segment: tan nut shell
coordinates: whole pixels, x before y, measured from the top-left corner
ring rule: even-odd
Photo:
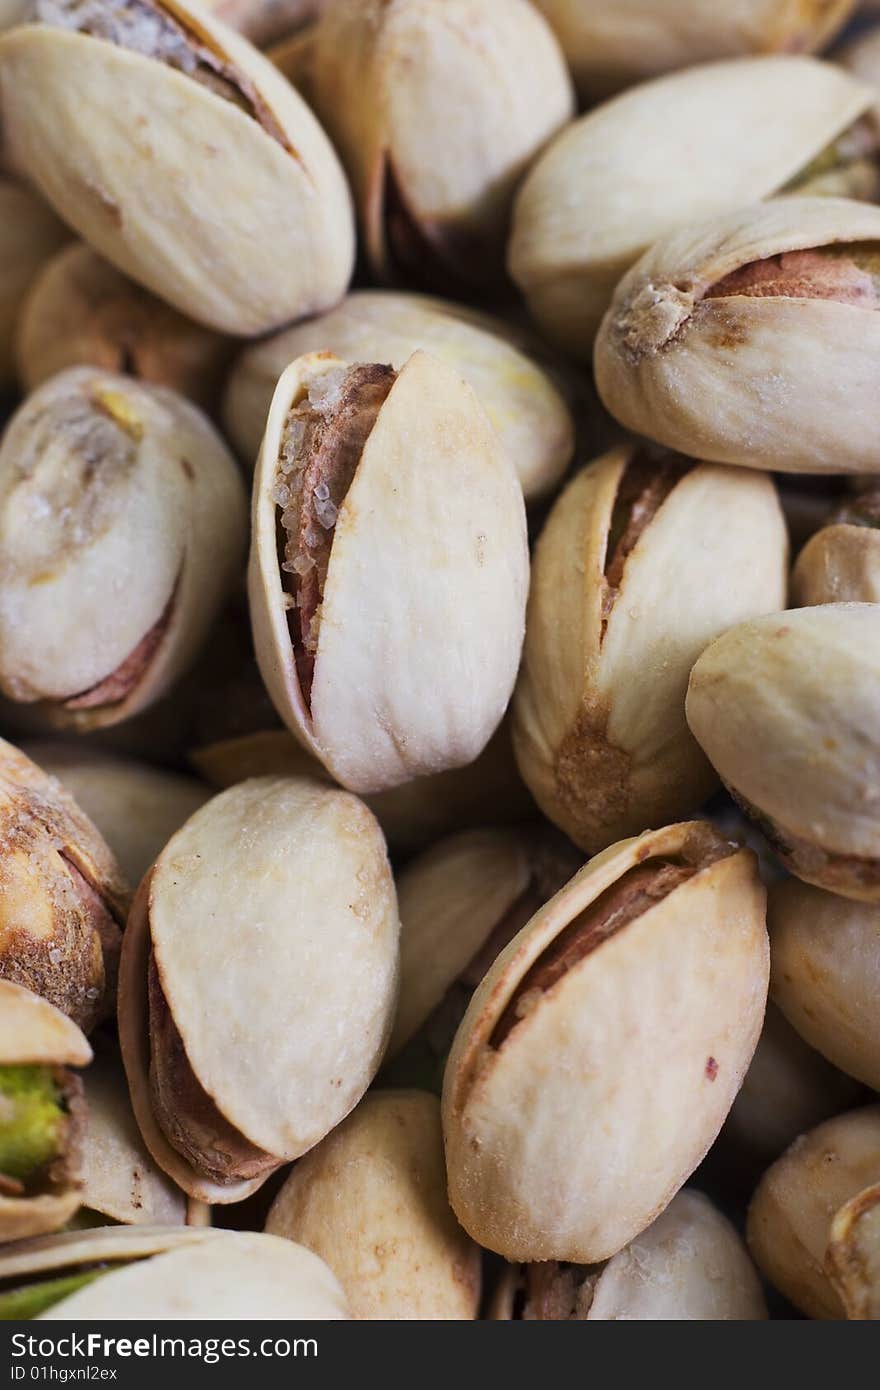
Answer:
[[[832,65],[801,57],[778,56],[701,65],[639,86],[576,121],[555,140],[529,173],[516,200],[508,257],[511,274],[527,298],[531,312],[546,335],[565,350],[589,361],[594,336],[620,277],[657,240],[702,218],[725,213],[777,192],[874,102],[872,90]]]
[[[338,1276],[355,1319],[473,1319],[477,1316],[481,1281],[480,1252],[456,1222],[447,1202],[439,1101],[424,1092],[403,1090],[371,1092],[348,1118],[295,1166],[272,1206],[266,1226],[267,1232],[297,1241],[325,1259]]]
[[[246,75],[284,134],[287,149],[248,114],[192,78],[156,60],[84,34],[45,25],[26,25],[0,37],[0,100],[5,138],[11,157],[62,216],[101,255],[183,313],[223,332],[251,335],[329,306],[344,293],[354,260],[353,222],[348,191],[333,149],[308,107],[272,64],[233,31],[194,4],[191,10],[182,0],[161,0],[162,6],[205,44]]]
[[[344,364],[327,354],[301,357],[285,371],[275,390],[255,478],[248,586],[257,660],[270,696],[284,722],[341,784],[361,794],[383,790],[422,775],[468,764],[480,754],[500,722],[512,690],[521,651],[528,572],[524,503],[514,470],[469,386],[450,368],[418,350],[404,365],[377,416],[336,523],[324,595],[310,710],[305,705],[296,672],[278,560],[274,490],[281,435],[290,407],[320,374]]]
[[[247,464],[257,456],[276,382],[287,365],[302,354],[326,350],[349,362],[382,362],[400,369],[416,349],[424,348],[470,383],[515,467],[527,501],[544,495],[555,487],[570,462],[574,447],[574,424],[568,405],[548,374],[528,354],[509,325],[496,318],[476,315],[452,303],[424,296],[387,291],[356,291],[330,312],[244,349],[230,375],[223,410],[227,432]]]
[[[41,701],[45,723],[83,730],[120,722],[157,699],[191,665],[232,585],[237,581],[246,538],[246,501],[239,472],[220,437],[200,411],[174,392],[88,367],[77,367],[52,378],[31,395],[9,423],[0,446],[0,688],[19,702]],[[66,709],[63,702],[101,682],[120,666],[167,611],[168,624],[142,676],[124,698],[92,708]],[[130,455],[93,457],[84,420],[109,414],[117,423]]]
[[[821,528],[807,543],[799,555],[792,574],[792,601],[797,607],[844,601],[880,603],[880,531],[871,527],[847,524],[835,524]]]
[[[170,1249],[223,1237],[226,1233],[210,1228],[151,1225],[147,1226],[111,1226],[59,1232],[3,1245],[0,1249],[0,1280],[13,1286],[25,1284],[53,1274],[83,1266],[143,1259]]]
[[[828,299],[737,295],[703,298],[711,287],[747,263],[791,251],[880,240],[880,208],[839,198],[792,197],[774,200],[692,226],[656,243],[620,283],[596,341],[596,382],[604,404],[623,425],[674,449],[714,461],[788,472],[849,473],[876,472],[880,466],[880,314]]]
[[[811,1318],[838,1319],[844,1316],[842,1305],[827,1275],[824,1264],[834,1215],[841,1206],[865,1187],[880,1180],[880,1106],[873,1105],[833,1118],[795,1141],[764,1176],[753,1197],[748,1213],[747,1236],[751,1252],[763,1273],[792,1303]]]
[[[17,319],[28,290],[44,264],[71,235],[46,205],[29,189],[0,175],[0,387],[9,388],[14,380],[13,343]]]
[[[43,998],[20,986],[0,979],[0,1065],[38,1065],[80,1067],[87,1065],[92,1059],[91,1047],[77,1025]],[[72,1217],[82,1202],[79,1181],[73,1178],[57,1190],[28,1198],[0,1195],[0,1241],[18,1240],[56,1230]]]
[[[880,1184],[875,1184],[848,1201],[835,1215],[825,1259],[826,1270],[844,1306],[848,1320],[880,1320]]]
[[[880,906],[855,902],[790,879],[771,888],[768,904],[768,924],[771,936],[771,989],[774,999],[795,1029],[831,1063],[876,1090],[880,1090],[880,1018],[876,1002],[880,993]]]
[[[369,811],[353,796],[303,779],[262,778],[242,783],[210,800],[173,836],[142,884],[129,919],[120,970],[120,1038],[136,1119],[153,1158],[191,1197],[211,1203],[241,1200],[265,1179],[222,1186],[203,1177],[165,1140],[150,1104],[146,967],[151,945],[165,995],[193,1071],[224,1117],[251,1143],[286,1162],[311,1148],[355,1106],[378,1068],[391,1027],[396,1000],[399,928],[394,887],[380,829]]]
[[[751,851],[739,850],[697,874],[595,948],[538,1001],[496,1052],[487,1045],[495,1026],[527,970],[566,926],[629,870],[654,856],[675,855],[702,826],[692,823],[665,828],[613,846],[588,863],[509,944],[479,985],[454,1041],[444,1080],[443,1113],[450,1200],[463,1226],[482,1244],[510,1259],[593,1263],[615,1254],[655,1218],[705,1155],[733,1101],[757,1042],[766,999],[769,954],[764,927],[764,893]]]
[[[880,898],[880,807],[876,794],[880,771],[880,707],[876,698],[880,673],[880,607],[872,604],[835,604],[787,611],[738,625],[711,644],[693,667],[687,697],[688,724],[723,779],[756,813],[786,865],[801,879],[859,900],[874,901]]]
[[[625,564],[621,587],[604,625],[603,605],[609,589],[604,573],[615,500],[628,464],[640,453],[638,445],[620,446],[579,473],[556,502],[535,549],[523,661],[513,704],[514,747],[521,774],[544,813],[583,848],[594,853],[620,837],[693,811],[712,791],[716,778],[685,724],[684,700],[690,668],[710,640],[744,617],[783,607],[786,593],[787,537],[777,497],[770,479],[699,463],[678,483],[646,526]]]

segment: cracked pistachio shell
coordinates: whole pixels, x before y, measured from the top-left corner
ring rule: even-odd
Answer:
[[[792,574],[792,602],[799,607],[846,601],[880,603],[880,531],[875,527],[837,523],[823,527],[809,540],[799,555]]]
[[[17,321],[28,291],[44,265],[71,235],[47,205],[29,189],[0,175],[0,389],[8,389],[14,382],[13,345]]]
[[[172,835],[213,794],[209,785],[184,775],[77,743],[26,743],[23,750],[52,777],[60,779],[105,838],[119,862],[129,883],[136,885]]]
[[[768,904],[768,924],[771,936],[771,989],[774,1000],[804,1039],[834,1065],[874,1089],[880,1091],[880,1019],[876,1005],[880,989],[880,906],[851,901],[791,879],[771,888]]]
[[[333,375],[347,366],[328,354],[311,354],[289,365],[275,389],[255,478],[248,585],[256,655],[266,687],[281,718],[303,745],[343,785],[359,793],[379,792],[425,774],[463,766],[477,759],[501,721],[513,687],[522,644],[528,571],[524,502],[514,469],[471,389],[451,368],[418,350],[396,376],[363,444],[351,483],[339,501],[322,600],[310,700],[305,702],[288,621],[289,597],[283,588],[277,541],[279,464],[290,409],[325,390],[324,418],[333,421]]]
[[[434,1096],[416,1090],[372,1091],[346,1120],[296,1164],[274,1202],[265,1228],[269,1233],[297,1241],[323,1258],[338,1276],[355,1319],[468,1320],[477,1318],[481,1283],[481,1252],[456,1222],[447,1200],[439,1101]]]
[[[747,1218],[747,1236],[750,1252],[764,1275],[784,1296],[811,1319],[841,1319],[844,1315],[843,1305],[826,1271],[825,1262],[834,1214],[867,1186],[880,1181],[880,1106],[872,1105],[837,1116],[798,1138],[764,1175],[752,1199]]]
[[[525,295],[533,316],[548,339],[582,360],[590,361],[594,337],[620,278],[656,240],[705,217],[723,214],[780,191],[873,106],[873,91],[836,67],[807,58],[779,56],[701,65],[639,86],[580,118],[559,135],[533,166],[516,199],[508,257],[511,275]]]
[[[874,1184],[846,1202],[834,1216],[826,1258],[826,1270],[844,1307],[849,1320],[880,1320],[880,1184]]]
[[[85,1067],[92,1059],[92,1050],[84,1035],[74,1022],[45,999],[8,980],[0,980],[0,1066],[45,1066],[61,1069]],[[79,1130],[83,1121],[81,1110],[81,1087],[77,1078],[70,1076],[69,1107],[71,1130],[61,1172],[46,1180],[45,1191],[17,1196],[4,1190],[0,1194],[0,1242],[18,1240],[56,1230],[72,1217],[81,1204],[79,1169]]]
[[[371,813],[353,796],[304,779],[263,778],[242,783],[206,803],[172,838],[141,885],[128,923],[120,969],[119,1034],[136,1117],[153,1159],[191,1196],[204,1202],[236,1202],[256,1190],[273,1170],[310,1149],[356,1105],[378,1069],[393,1022],[398,972],[398,918],[394,886],[381,832]],[[167,1010],[184,1047],[184,1067],[156,1032],[146,976],[152,958]],[[193,1080],[213,1105],[209,1115],[192,1106]],[[166,1076],[157,1113],[156,1059]],[[239,1164],[242,1147],[247,1160],[258,1158],[258,1171]]]
[[[416,350],[423,348],[463,377],[471,385],[515,467],[527,502],[541,497],[555,489],[571,460],[574,448],[574,423],[568,404],[548,373],[529,354],[521,334],[499,319],[474,313],[455,304],[430,297],[391,291],[356,291],[324,316],[283,330],[272,338],[244,348],[229,377],[223,411],[226,430],[241,456],[249,462],[258,452],[275,386],[286,365],[303,354],[326,350],[349,362],[387,362],[399,370]]]
[[[238,574],[246,542],[246,498],[237,467],[218,434],[199,410],[171,391],[85,366],[60,373],[33,392],[12,418],[0,444],[0,687],[11,700],[38,704],[45,724],[82,730],[119,723],[158,699],[193,662]]]
[[[876,796],[880,770],[880,709],[876,696],[880,674],[880,606],[854,602],[791,610],[740,624],[711,643],[691,672],[686,709],[689,726],[727,786],[759,825],[788,869],[802,880],[861,901],[880,901],[880,802]]]
[[[718,462],[800,473],[871,473],[880,467],[880,317],[871,265],[880,252],[880,208],[841,198],[794,197],[774,200],[692,226],[656,244],[621,281],[597,339],[595,361],[597,387],[607,409],[623,425],[670,447]],[[849,245],[868,264],[865,272],[846,254]]]
[[[394,0],[335,0],[320,22],[314,39],[311,87],[315,108],[337,145],[350,177],[362,227],[366,253],[373,271],[386,280],[397,273],[425,284],[454,285],[466,281],[485,291],[486,282],[499,280],[514,188],[543,145],[572,116],[573,96],[565,62],[549,26],[526,0]]]
[[[620,837],[688,813],[711,793],[717,779],[685,722],[684,700],[690,668],[710,640],[746,616],[775,611],[786,602],[787,534],[772,481],[764,476],[682,459],[652,459],[635,443],[618,447],[579,473],[556,501],[535,549],[522,665],[513,705],[513,743],[521,774],[543,812],[583,848],[593,853]]]
[[[765,895],[752,853],[725,842],[705,823],[691,822],[651,832],[611,847],[589,862],[506,947],[478,987],[456,1036],[443,1081],[443,1121],[451,1205],[465,1228],[480,1243],[512,1260],[594,1263],[618,1252],[656,1218],[709,1150],[732,1103],[758,1040],[766,999],[769,958],[764,921]]]
[[[9,156],[87,243],[122,271],[189,317],[225,333],[253,335],[332,304],[345,292],[355,253],[349,192],[332,146],[307,106],[266,57],[206,11],[175,0],[142,0],[134,11],[122,0],[101,0],[77,10],[74,0],[40,0],[37,13],[47,21],[7,32],[0,39],[0,110]],[[168,53],[167,60],[147,54],[151,44]],[[95,37],[78,26],[88,24],[103,37]]]
[[[233,343],[185,317],[131,281],[84,244],[75,243],[51,258],[33,283],[21,311],[17,324],[16,351],[18,377],[25,391],[31,391],[58,372],[70,366],[91,365],[161,386],[171,387],[212,414],[232,355]]]
[[[757,1273],[735,1228],[701,1192],[685,1189],[677,1194],[663,1213],[643,1232],[602,1266],[584,1269],[538,1265],[504,1272],[489,1315],[494,1319],[563,1320],[766,1320],[767,1310]],[[515,1296],[520,1290],[526,1301],[522,1313],[516,1311]]]
[[[86,1031],[113,1011],[121,936],[130,894],[117,862],[100,833],[63,785],[11,745],[0,739],[0,977],[11,980],[44,997]]]

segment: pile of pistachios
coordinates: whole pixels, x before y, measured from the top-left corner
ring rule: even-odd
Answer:
[[[880,24],[846,0],[171,0],[0,0],[0,1319],[738,1320],[880,1318]]]

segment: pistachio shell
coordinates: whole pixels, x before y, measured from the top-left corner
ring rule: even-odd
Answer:
[[[768,923],[771,934],[771,988],[773,997],[790,1022],[807,1041],[838,1068],[880,1091],[880,1020],[877,1013],[877,999],[880,988],[880,907],[854,902],[789,879],[771,890],[768,906]]]
[[[241,456],[248,462],[257,456],[276,382],[287,365],[302,354],[326,350],[349,362],[388,362],[399,371],[414,351],[424,348],[470,383],[515,467],[527,501],[543,496],[557,485],[573,456],[574,424],[569,408],[550,376],[528,354],[529,342],[520,345],[519,335],[500,319],[473,315],[455,304],[423,296],[386,291],[356,291],[325,315],[285,330],[244,350],[230,375],[224,406],[226,428]]]
[[[873,105],[872,89],[830,65],[802,57],[776,56],[701,65],[639,86],[581,118],[562,132],[533,166],[516,199],[508,260],[512,276],[526,296],[532,314],[549,339],[583,360],[590,360],[593,339],[619,279],[655,241],[699,219],[726,213],[779,191]]]
[[[278,713],[298,739],[345,786],[362,793],[377,792],[417,777],[474,762],[499,724],[514,683],[522,639],[528,570],[523,499],[514,471],[469,386],[449,368],[419,350],[396,376],[363,445],[352,481],[334,516],[329,566],[323,590],[311,698],[307,706],[297,669],[277,542],[279,464],[290,408],[323,389],[332,394],[336,373],[347,366],[326,354],[313,354],[291,363],[276,387],[255,479],[252,541],[248,582],[257,661]]]
[[[331,305],[344,291],[353,265],[353,226],[348,190],[332,147],[307,106],[273,66],[244,39],[203,10],[179,0],[155,0],[151,8],[169,17],[232,73],[231,88],[247,93],[241,105],[164,61],[123,46],[125,7],[108,0],[86,13],[113,42],[62,25],[72,23],[65,0],[44,0],[42,11],[51,22],[18,28],[0,37],[0,98],[5,138],[12,158],[78,233],[116,267],[190,317],[223,332],[251,335]],[[129,39],[148,46],[150,27]]]
[[[811,1318],[838,1319],[844,1316],[843,1306],[824,1268],[832,1221],[839,1208],[868,1185],[880,1181],[880,1106],[873,1105],[833,1118],[795,1141],[764,1176],[755,1193],[748,1213],[747,1236],[751,1253],[765,1276],[797,1307]]]
[[[205,417],[176,393],[87,367],[69,369],[35,390],[9,423],[0,446],[0,686],[13,701],[40,702],[44,723],[83,729],[120,722],[157,699],[192,663],[237,575],[246,535],[246,505],[241,479],[225,446]]]
[[[12,384],[14,376],[13,341],[17,319],[28,290],[44,265],[71,235],[51,211],[30,189],[0,175],[0,388],[6,389]],[[4,27],[0,13],[0,31]]]
[[[731,1106],[757,1041],[766,998],[768,953],[764,923],[764,893],[751,852],[729,845],[703,823],[692,821],[619,843],[592,860],[530,922],[500,955],[477,989],[453,1044],[444,1082],[443,1119],[451,1204],[473,1238],[510,1259],[592,1263],[612,1256],[655,1219],[706,1153]],[[649,891],[639,886],[652,871],[676,885]]]
[[[879,603],[880,599],[880,531],[865,526],[844,524],[833,524],[824,527],[811,538],[799,555],[792,574],[792,600],[798,607],[846,601]]]
[[[232,354],[232,342],[189,320],[129,280],[87,246],[77,242],[52,257],[37,276],[24,303],[17,323],[16,356],[19,380],[28,392],[53,375],[69,366],[90,365],[129,375],[155,385],[171,387],[212,413]]]
[[[384,279],[399,271],[429,283],[469,282],[483,289],[487,278],[497,278],[515,185],[544,143],[571,116],[573,103],[570,81],[561,52],[546,22],[523,0],[447,0],[440,6],[424,0],[336,0],[322,19],[315,36],[310,87],[316,109],[337,144],[351,179],[371,268]]]
[[[355,1319],[475,1319],[478,1311],[481,1276],[479,1251],[457,1224],[448,1204],[439,1109],[437,1098],[418,1091],[372,1092],[338,1128],[296,1164],[272,1206],[265,1230],[295,1240],[325,1259],[338,1276]]]
[[[787,538],[775,491],[768,478],[680,459],[650,461],[641,445],[622,445],[578,474],[555,503],[535,550],[523,662],[513,705],[514,748],[521,773],[543,812],[584,849],[594,852],[618,838],[691,811],[711,792],[715,778],[684,722],[684,699],[690,667],[710,640],[747,615],[777,610],[786,599]]]
[[[808,252],[818,264],[848,264],[842,249],[848,244],[864,244],[869,255],[880,246],[880,209],[844,199],[795,197],[775,200],[692,226],[656,244],[621,281],[596,342],[596,382],[604,404],[621,423],[669,447],[719,462],[808,473],[876,472],[880,463],[877,425],[880,394],[880,315],[872,311],[870,295],[862,303],[837,301],[835,288],[792,283],[762,292],[744,293],[735,285],[735,273],[778,260],[793,252]]]
[[[258,47],[263,48],[291,33],[299,26],[313,20],[327,4],[327,0],[203,0],[203,4],[219,19],[246,37]]]
[[[687,722],[720,775],[759,824],[788,868],[801,879],[861,901],[880,899],[880,809],[875,792],[880,774],[880,711],[875,695],[880,674],[880,608],[872,604],[830,604],[762,617],[733,628],[710,645],[693,667],[687,697]]]
[[[849,1320],[877,1320],[880,1316],[880,1184],[875,1184],[845,1203],[834,1216],[826,1259],[826,1269],[845,1308]]]
[[[264,778],[242,783],[209,801],[173,836],[140,888],[126,931],[120,977],[120,1037],[136,1118],[154,1159],[190,1195],[205,1202],[236,1202],[261,1185],[272,1165],[254,1179],[238,1178],[234,1162],[220,1181],[171,1142],[156,1115],[150,1081],[151,1046],[146,981],[151,950],[157,966],[163,994],[195,1078],[227,1125],[279,1166],[311,1148],[353,1108],[377,1071],[391,1027],[397,987],[398,923],[394,890],[381,832],[368,810],[351,795],[304,780]],[[184,1100],[172,1098],[178,1122],[189,1120]],[[216,1167],[224,1166],[224,1139],[216,1140]]]
[[[143,1259],[175,1248],[223,1238],[224,1233],[209,1228],[197,1229],[181,1226],[150,1225],[146,1226],[111,1226],[47,1234],[0,1247],[0,1277],[5,1287],[80,1266],[121,1263]]]

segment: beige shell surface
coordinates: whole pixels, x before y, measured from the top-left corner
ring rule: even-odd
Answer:
[[[41,1314],[39,1320],[138,1320],[149,1321],[202,1319],[211,1320],[346,1320],[349,1315],[338,1281],[326,1265],[309,1251],[279,1238],[244,1232],[224,1232],[207,1241],[188,1242],[100,1278]]]
[[[716,778],[685,724],[684,701],[691,666],[712,638],[749,615],[775,611],[786,603],[787,536],[776,493],[769,478],[695,462],[647,523],[626,561],[616,598],[605,575],[616,498],[629,466],[639,457],[639,445],[618,447],[579,473],[556,501],[534,552],[523,662],[513,704],[514,746],[521,774],[546,815],[584,848],[594,852],[621,836],[693,811],[712,790]]]
[[[792,601],[797,606],[810,606],[823,603],[848,601],[880,603],[880,531],[871,527],[846,524],[834,524],[822,528],[809,540],[800,553],[792,573]]]
[[[5,389],[12,385],[14,375],[13,344],[17,319],[30,287],[44,265],[71,235],[48,206],[28,188],[0,175],[0,385]],[[5,26],[0,13],[0,31]]]
[[[296,1165],[270,1210],[266,1231],[297,1241],[323,1258],[338,1276],[355,1319],[475,1319],[480,1297],[480,1252],[458,1224],[448,1206],[439,1105],[435,1097],[420,1091],[373,1091],[346,1120]]]
[[[711,644],[693,667],[687,698],[688,724],[723,779],[767,822],[781,852],[798,876],[850,896],[872,900],[879,890],[871,866],[880,853],[880,815],[876,795],[880,769],[880,710],[876,698],[880,669],[880,608],[872,604],[838,604],[791,610],[738,625]],[[852,878],[846,872],[853,857],[856,861]],[[833,860],[843,855],[839,871]]]
[[[0,687],[15,701],[45,701],[47,721],[83,728],[118,722],[158,698],[193,660],[235,578],[246,541],[246,499],[234,459],[205,416],[176,393],[88,367],[69,368],[34,391],[10,422],[0,445]],[[146,671],[124,697],[93,708],[65,708],[66,701],[99,684],[119,667],[163,618],[167,622]]]
[[[290,407],[321,374],[341,365],[334,357],[314,355],[299,359],[287,369],[276,387],[254,483],[253,527],[248,582],[256,654],[269,695],[288,727],[343,785],[360,793],[378,792],[418,776],[473,762],[500,723],[512,690],[521,651],[528,573],[524,502],[516,474],[470,387],[450,368],[418,350],[403,367],[379,412],[337,519],[324,592],[310,709],[306,709],[296,672],[278,563],[274,492],[280,440]]]
[[[498,958],[478,988],[453,1043],[444,1081],[443,1118],[451,1203],[463,1225],[479,1242],[511,1259],[593,1263],[615,1254],[659,1214],[706,1153],[730,1108],[757,1042],[765,1005],[769,959],[764,922],[765,895],[750,851],[739,850],[705,868],[600,944],[536,1001],[498,1049],[491,1044],[493,1031],[526,972],[568,925],[632,868],[658,857],[675,856],[702,827],[692,823],[666,828],[614,846],[595,858],[533,918]]]
[[[706,295],[723,278],[749,263],[793,251],[880,240],[880,208],[840,198],[790,197],[748,207],[692,226],[657,242],[620,282],[597,339],[595,361],[597,388],[606,407],[621,424],[674,449],[718,462],[801,473],[871,473],[880,468],[880,448],[876,442],[880,390],[880,315],[854,305],[793,295]]]
[[[126,933],[120,976],[120,1031],[133,1105],[144,1139],[157,1161],[190,1195],[206,1201],[239,1200],[249,1189],[245,1182],[225,1188],[203,1180],[167,1142],[153,1117],[149,1098],[146,999],[146,958],[151,944],[164,993],[195,1075],[224,1117],[253,1144],[284,1161],[307,1151],[356,1104],[377,1070],[393,1023],[398,971],[398,922],[395,892],[381,831],[369,811],[354,796],[302,779],[264,778],[242,783],[206,803],[169,842],[142,887]]]
[[[508,258],[511,274],[527,298],[533,316],[549,339],[584,360],[589,360],[593,339],[622,274],[656,241],[702,218],[720,215],[777,192],[872,104],[872,89],[831,65],[804,57],[776,56],[701,65],[639,86],[576,121],[558,136],[529,172],[516,199]]]
[[[771,938],[771,991],[774,999],[795,1029],[830,1062],[875,1090],[880,1090],[880,1021],[876,1004],[880,987],[880,906],[852,901],[791,879],[772,888],[768,902],[768,922]]]
[[[753,1197],[748,1214],[747,1236],[751,1253],[766,1277],[797,1307],[811,1318],[840,1319],[845,1313],[824,1267],[834,1214],[865,1187],[880,1181],[880,1106],[871,1105],[832,1119],[797,1139],[764,1176]]]
[[[224,1233],[214,1229],[156,1225],[152,1226],[111,1226],[53,1233],[0,1246],[0,1278],[3,1282],[16,1283],[80,1266],[142,1259],[167,1250],[216,1238],[222,1238]]]
[[[191,78],[161,62],[85,34],[43,25],[29,25],[7,33],[0,40],[0,107],[9,154],[58,211],[102,256],[185,314],[223,332],[251,335],[329,306],[344,293],[353,264],[354,242],[350,197],[334,151],[310,110],[272,64],[232,31],[199,8],[170,0],[162,6],[213,51],[245,76],[281,131],[284,144],[243,110]]]
[[[834,1217],[826,1260],[826,1269],[845,1308],[848,1320],[880,1320],[880,1184],[874,1184],[843,1205]]]
[[[328,350],[347,362],[385,362],[400,370],[416,349],[423,348],[468,380],[515,467],[527,501],[552,491],[571,460],[574,448],[574,424],[568,405],[549,374],[519,344],[513,329],[502,320],[488,317],[473,319],[455,303],[399,291],[354,291],[339,305],[322,316],[284,330],[269,339],[244,348],[230,375],[224,402],[224,419],[229,436],[248,465],[257,456],[276,382],[289,363],[307,353]]]

